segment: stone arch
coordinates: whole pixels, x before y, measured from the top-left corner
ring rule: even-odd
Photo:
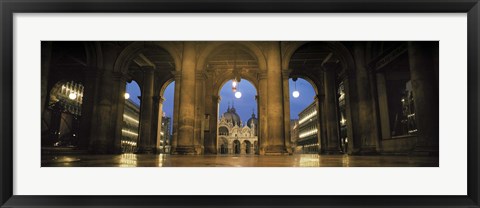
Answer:
[[[317,96],[319,94],[319,90],[321,87],[321,83],[317,80],[312,79],[309,75],[305,74],[296,74],[294,75],[296,78],[300,78],[306,80],[313,88]],[[290,75],[289,79],[292,78],[293,78],[292,75]]]
[[[101,66],[100,62],[101,64],[103,61],[103,59],[100,44],[99,46],[98,42],[85,42],[84,44],[86,52],[86,56],[87,66],[89,67],[93,67],[100,68]]]
[[[172,77],[170,78],[161,84],[161,86],[160,90],[158,94],[159,95],[163,97],[165,91],[168,86],[176,80],[174,79],[176,78]]]
[[[355,68],[355,65],[353,57],[351,53],[346,47],[345,45],[339,42],[335,41],[329,41],[325,42],[327,50],[328,49],[329,49],[341,58],[340,63],[341,61],[343,69],[347,69],[345,70],[350,71]],[[290,62],[290,60],[293,55],[300,47],[312,42],[292,42],[290,47],[286,48],[284,53],[283,56],[282,63],[282,67],[284,70],[288,70]]]
[[[220,126],[219,129],[219,135],[223,135],[221,136],[225,135],[229,135],[230,132],[228,128],[224,126]]]
[[[234,77],[233,73],[229,74],[225,75],[227,76],[220,76],[222,79],[219,80],[215,83],[213,92],[216,92],[216,96],[220,96],[220,92],[223,86],[229,81],[233,79],[234,79]],[[258,83],[254,77],[249,76],[241,79],[249,82],[249,83],[253,85],[258,95]],[[240,83],[242,82],[241,80]]]
[[[218,51],[225,47],[232,46],[238,47],[246,52],[250,54],[257,59],[258,64],[260,70],[266,70],[267,63],[266,62],[266,58],[263,52],[260,47],[256,44],[252,42],[248,41],[240,41],[232,42],[222,41],[217,42],[209,42],[205,48],[201,52],[197,60],[197,64],[201,69],[205,69],[209,58],[213,56]]]
[[[116,60],[114,66],[114,72],[119,72],[124,73],[128,70],[128,66],[132,59],[140,53],[144,49],[150,47],[157,47],[164,50],[168,52],[173,59],[175,63],[175,70],[177,71],[181,69],[181,56],[177,49],[170,43],[166,42],[151,42],[141,41],[139,42],[132,42],[121,51]]]

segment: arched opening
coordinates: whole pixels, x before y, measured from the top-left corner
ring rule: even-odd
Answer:
[[[223,137],[221,137],[219,138],[220,142],[219,141],[220,145],[220,149],[219,153],[223,155],[223,154],[227,154],[229,153],[228,150],[229,150],[228,146],[228,142],[227,138]]]
[[[241,154],[241,142],[240,144],[239,140],[234,140],[233,143],[233,154]]]
[[[248,140],[246,140],[244,141],[245,145],[245,153],[247,154],[251,154],[253,153],[252,150],[251,144],[252,145],[250,141]]]
[[[166,88],[161,92],[159,105],[159,109],[162,109],[159,113],[159,124],[158,130],[160,131],[157,135],[157,148],[159,151],[159,153],[170,154],[172,145],[172,138],[174,118],[174,111],[175,89],[175,81],[171,81],[170,83],[166,82]]]
[[[257,92],[254,86],[248,80],[243,80],[232,85],[234,79],[226,82],[220,90],[219,95],[222,99],[218,105],[218,112],[220,112],[217,125],[217,138],[221,137],[231,143],[235,140],[241,140],[258,141],[258,127],[257,104],[256,98]],[[219,139],[217,142],[218,152],[222,152],[221,147],[222,143]],[[233,145],[233,150],[227,152],[238,154],[242,150],[237,151]],[[239,92],[242,96],[237,96]],[[243,153],[245,153],[244,149]]]
[[[212,99],[206,101],[207,110],[206,114],[208,119],[213,117],[208,125],[210,131],[206,133],[204,144],[206,153],[218,154],[221,145],[218,139],[220,134],[219,129],[222,125],[228,129],[228,134],[227,139],[231,145],[235,137],[248,138],[258,138],[259,123],[258,122],[257,90],[258,82],[256,74],[265,62],[258,62],[258,54],[253,52],[252,48],[248,47],[249,43],[244,42],[238,43],[220,43],[209,46],[205,51],[199,61],[200,65],[204,65],[207,76],[206,85],[205,84],[206,93],[212,95]],[[232,146],[228,152],[233,153]],[[221,134],[227,133],[227,131],[222,131]],[[222,121],[222,117],[226,118]]]
[[[41,138],[42,150],[49,152],[48,148],[59,148],[76,149],[80,148],[82,141],[80,137],[82,133],[88,131],[82,128],[80,122],[82,118],[83,110],[85,82],[86,70],[89,60],[85,43],[73,41],[49,42],[48,53],[42,43],[42,99]]]
[[[320,145],[319,132],[320,132],[319,125],[320,112],[318,112],[318,103],[316,96],[315,88],[305,79],[295,77],[289,79],[290,111],[290,138],[294,154],[295,153],[302,153],[307,154],[318,153]]]
[[[146,43],[136,42],[126,48],[121,54],[119,59],[116,64],[116,70],[124,70],[124,65],[128,70],[124,72],[126,80],[135,80],[139,84],[141,91],[140,101],[139,122],[137,149],[136,153],[142,154],[147,153],[165,153],[170,152],[171,138],[174,116],[172,102],[174,102],[173,93],[175,86],[172,71],[175,71],[175,61],[172,55],[165,49],[160,46],[153,43]],[[167,109],[163,110],[164,100],[170,103],[165,105]]]
[[[311,112],[304,114],[302,112],[298,121],[297,128],[311,120],[313,122],[311,127],[307,128],[305,132],[299,132],[299,129],[294,129],[295,124],[291,122],[291,133],[292,141],[297,139],[296,146],[296,150],[300,149],[304,152],[309,153],[318,153],[335,154],[343,152],[347,152],[348,141],[347,134],[347,123],[345,95],[346,93],[343,87],[343,82],[347,76],[344,57],[339,53],[338,44],[334,42],[308,42],[297,48],[295,52],[291,55],[288,65],[289,72],[291,78],[296,79],[304,78],[313,88],[314,93],[310,108]],[[307,137],[311,138],[316,137],[316,144],[312,140],[306,144],[301,137]],[[294,94],[290,91],[291,101]],[[290,89],[292,89],[291,83],[289,83]],[[294,101],[299,98],[293,98]]]
[[[122,134],[121,145],[122,153],[132,153],[136,152],[137,148],[138,139],[139,133],[139,128],[140,110],[141,102],[139,98],[141,97],[141,91],[140,87],[137,82],[131,81],[129,84],[127,81],[126,88],[124,97],[125,99],[125,103],[123,115],[123,119]]]
[[[52,147],[68,147],[73,148],[77,147],[79,141],[78,138],[78,134],[80,130],[80,121],[83,98],[83,90],[84,88],[82,84],[74,81],[58,81],[52,88],[49,94],[48,104],[47,104],[42,117],[42,145]]]

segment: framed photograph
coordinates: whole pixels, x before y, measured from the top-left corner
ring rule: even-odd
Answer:
[[[375,206],[418,207],[422,206],[479,207],[478,83],[479,79],[479,0],[455,1],[451,0],[415,1],[294,1],[270,0],[250,2],[234,1],[103,1],[1,1],[2,18],[1,93],[1,152],[0,207],[139,207],[354,207]]]

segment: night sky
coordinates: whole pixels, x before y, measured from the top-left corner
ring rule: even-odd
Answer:
[[[237,114],[241,117],[242,122],[246,122],[251,116],[253,110],[257,118],[258,118],[257,104],[255,98],[257,92],[254,86],[248,80],[241,80],[236,90],[242,92],[242,98],[236,99],[231,88],[231,81],[229,81],[221,88],[220,93],[221,99],[219,113],[219,117],[227,110],[228,106],[235,106]],[[315,94],[314,90],[310,83],[303,79],[299,78],[296,82],[296,87],[300,94],[299,98],[293,98],[292,94],[295,88],[295,84],[290,78],[289,82],[290,92],[289,91],[290,99],[290,113],[291,119],[297,119],[300,112],[313,102]],[[175,82],[172,82],[166,89],[164,95],[165,100],[163,103],[163,110],[167,117],[173,117],[173,106]],[[132,101],[140,106],[140,100],[136,97],[140,95],[140,88],[136,82],[132,81],[132,83],[127,83],[126,91],[130,94],[130,98]]]

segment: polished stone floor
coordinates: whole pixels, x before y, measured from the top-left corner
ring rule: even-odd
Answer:
[[[148,155],[122,154],[120,155],[66,155],[62,156],[58,155],[42,155],[41,163],[43,167],[438,167],[439,163],[438,157],[412,156],[359,156],[337,155],[297,154],[293,155],[273,156],[243,155],[206,155],[194,156],[172,155]]]

